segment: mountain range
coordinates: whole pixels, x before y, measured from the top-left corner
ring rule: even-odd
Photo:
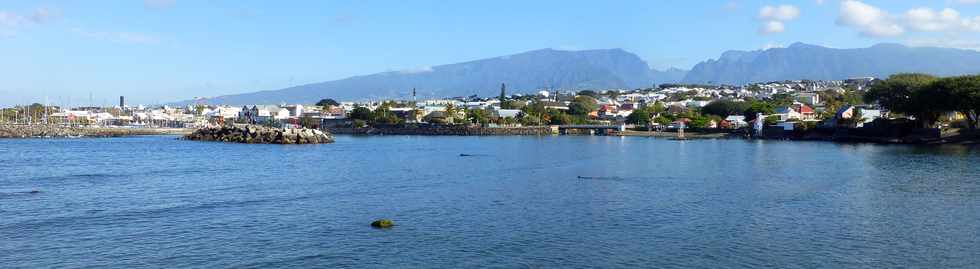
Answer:
[[[980,52],[970,50],[927,47],[909,47],[897,44],[879,44],[867,48],[839,49],[801,43],[795,43],[788,47],[751,51],[726,51],[719,59],[706,61],[696,64],[681,82],[688,83],[727,84],[737,85],[758,82],[805,79],[818,80],[835,80],[856,77],[873,77],[884,78],[896,73],[917,72],[941,76],[947,76],[980,73]]]
[[[642,88],[664,83],[728,84],[737,85],[758,82],[804,79],[821,80],[832,80],[856,77],[886,77],[892,74],[906,72],[920,72],[943,76],[980,73],[980,52],[969,50],[926,47],[911,47],[895,44],[881,44],[866,48],[839,49],[799,43],[787,47],[750,51],[726,51],[718,58],[699,63],[689,71],[675,68],[655,70],[635,54],[619,49],[571,51],[544,49],[505,56],[411,70],[386,72],[331,81],[301,85],[283,89],[214,97],[203,100],[210,104],[231,104],[312,103],[323,98],[342,100],[364,100],[394,98],[409,99],[414,88],[420,98],[434,98],[477,95],[486,97],[499,95],[501,84],[506,82],[508,93],[527,93],[542,89],[582,90],[587,89],[623,89]],[[184,101],[181,105],[195,101]]]
[[[209,104],[299,103],[312,103],[323,98],[332,98],[338,100],[360,100],[390,98],[410,98],[414,88],[420,98],[466,96],[474,95],[485,96],[497,96],[500,92],[501,84],[505,83],[509,93],[532,92],[537,89],[565,89],[570,90],[649,87],[654,80],[654,73],[642,59],[635,55],[620,49],[573,51],[542,49],[512,55],[412,70],[386,72],[331,81],[297,86],[284,89],[215,97],[206,99]]]

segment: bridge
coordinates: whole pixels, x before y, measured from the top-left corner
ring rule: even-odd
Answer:
[[[564,135],[571,133],[576,134],[583,134],[587,133],[593,135],[606,135],[612,132],[618,132],[625,131],[626,127],[625,125],[559,125],[558,128],[559,134]]]

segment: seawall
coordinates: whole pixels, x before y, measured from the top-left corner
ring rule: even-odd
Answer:
[[[331,133],[338,134],[369,135],[416,135],[439,136],[549,136],[554,134],[555,130],[549,126],[517,127],[487,128],[475,126],[458,126],[447,125],[443,126],[400,126],[378,127],[353,128],[349,127],[337,127],[327,128]]]
[[[191,129],[165,128],[121,128],[99,127],[76,127],[56,125],[0,125],[0,138],[50,138],[73,137],[114,137],[144,135],[180,135],[190,133]]]

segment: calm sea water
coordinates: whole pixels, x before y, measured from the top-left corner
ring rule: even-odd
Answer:
[[[291,267],[444,267],[562,268],[579,267],[738,268],[760,267],[825,268],[978,268],[980,256],[980,149],[965,147],[924,147],[729,140],[673,141],[648,138],[594,137],[340,137],[336,144],[307,146],[249,145],[178,141],[173,137],[148,137],[59,140],[0,140],[0,268],[82,267],[244,268]],[[368,224],[376,218],[392,218],[398,225],[391,230],[372,229]]]

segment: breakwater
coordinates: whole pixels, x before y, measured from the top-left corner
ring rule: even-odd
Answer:
[[[198,129],[191,133],[185,136],[185,139],[200,141],[211,141],[254,144],[317,144],[330,143],[334,142],[333,136],[329,133],[313,129],[288,129],[274,128],[255,125],[238,125],[234,126],[208,127]]]
[[[343,127],[327,128],[331,132],[337,134],[372,135],[418,135],[441,136],[509,136],[513,135],[534,136],[546,136],[555,134],[557,130],[548,126],[488,128],[476,126],[456,126],[452,125],[438,126],[409,126],[370,127],[360,128]]]
[[[56,125],[0,125],[0,138],[51,138],[74,137],[113,137],[143,135],[164,135],[185,134],[190,132],[190,129],[168,128],[126,128],[92,127],[66,126]]]

